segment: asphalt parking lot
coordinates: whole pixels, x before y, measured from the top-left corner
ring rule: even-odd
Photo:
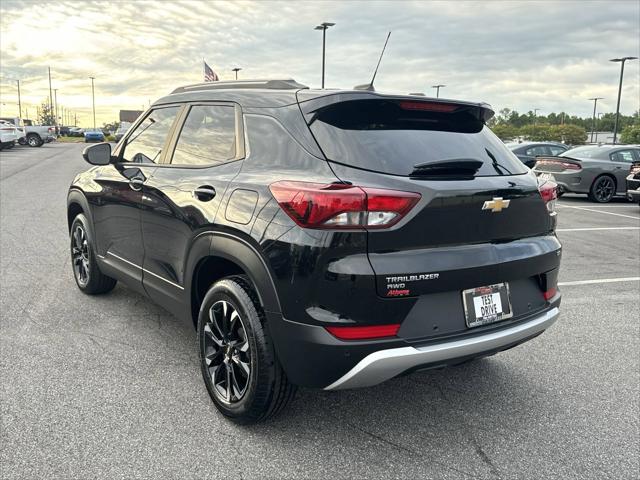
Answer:
[[[605,206],[592,204],[582,197],[563,197],[559,204],[559,235],[564,247],[561,277],[563,298],[561,319],[548,332],[521,347],[459,367],[418,373],[363,390],[329,392],[302,389],[288,411],[270,423],[249,427],[234,426],[219,416],[202,385],[193,331],[146,299],[119,285],[109,296],[85,297],[75,286],[69,262],[65,204],[67,188],[74,174],[88,167],[79,156],[84,145],[52,143],[36,149],[19,147],[0,153],[1,272],[0,369],[0,477],[4,479],[59,478],[451,478],[638,478],[640,442],[640,207],[621,200]]]

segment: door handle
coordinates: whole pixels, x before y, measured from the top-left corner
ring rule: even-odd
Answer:
[[[211,186],[205,185],[206,186],[201,186],[197,188],[193,191],[193,196],[199,200],[204,201],[209,201],[213,199],[216,195],[215,188]]]
[[[143,178],[135,177],[130,180],[129,185],[131,189],[135,191],[141,191],[145,180]]]

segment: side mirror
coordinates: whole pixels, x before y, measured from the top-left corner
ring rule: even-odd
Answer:
[[[84,159],[89,163],[93,165],[108,165],[111,161],[111,145],[108,143],[100,143],[98,144],[89,146],[85,148],[82,154]]]

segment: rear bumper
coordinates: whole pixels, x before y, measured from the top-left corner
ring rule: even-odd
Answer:
[[[368,355],[339,379],[327,386],[324,390],[333,390],[364,387],[376,385],[410,370],[423,366],[446,364],[452,360],[478,356],[507,348],[516,345],[536,336],[551,326],[557,319],[559,315],[559,309],[555,307],[528,321],[506,329],[474,337],[420,347],[403,347],[378,351]]]

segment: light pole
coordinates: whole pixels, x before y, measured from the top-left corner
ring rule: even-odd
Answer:
[[[49,106],[50,110],[49,114],[53,115],[53,99],[51,81],[51,71],[49,66],[48,68],[49,90],[50,90],[50,102]],[[54,121],[54,126],[56,125],[55,122],[55,118]]]
[[[95,77],[91,76],[89,77],[91,80],[92,94],[92,98],[93,118],[93,127],[95,131],[96,126],[95,107],[95,100],[94,87],[94,83]]]
[[[443,84],[437,84],[439,85],[434,85],[431,87],[436,89],[436,98],[439,98],[439,92],[440,88],[447,86]]]
[[[596,125],[596,110],[597,102],[599,99],[603,99],[605,97],[595,97],[588,100],[594,100],[593,118],[591,136],[591,143],[593,143],[593,138]]]
[[[20,80],[16,80],[17,84],[18,101],[19,111],[19,118],[22,119],[21,102],[20,84]]]
[[[637,59],[637,57],[633,57],[629,56],[629,57],[616,58],[609,60],[612,62],[621,62],[621,69],[620,74],[618,95],[617,102],[615,122],[614,131],[613,143],[615,146],[616,142],[618,129],[619,115],[619,109],[620,105],[622,84],[624,71],[624,67],[625,61],[630,60]]]
[[[323,37],[322,60],[322,77],[321,88],[324,89],[325,83],[325,59],[326,37],[326,30],[330,27],[335,25],[335,23],[328,22],[324,22],[313,29],[317,30],[323,30]]]
[[[231,70],[235,72],[235,80],[239,79],[238,78],[238,71],[242,70],[242,68],[238,67],[236,67]]]

